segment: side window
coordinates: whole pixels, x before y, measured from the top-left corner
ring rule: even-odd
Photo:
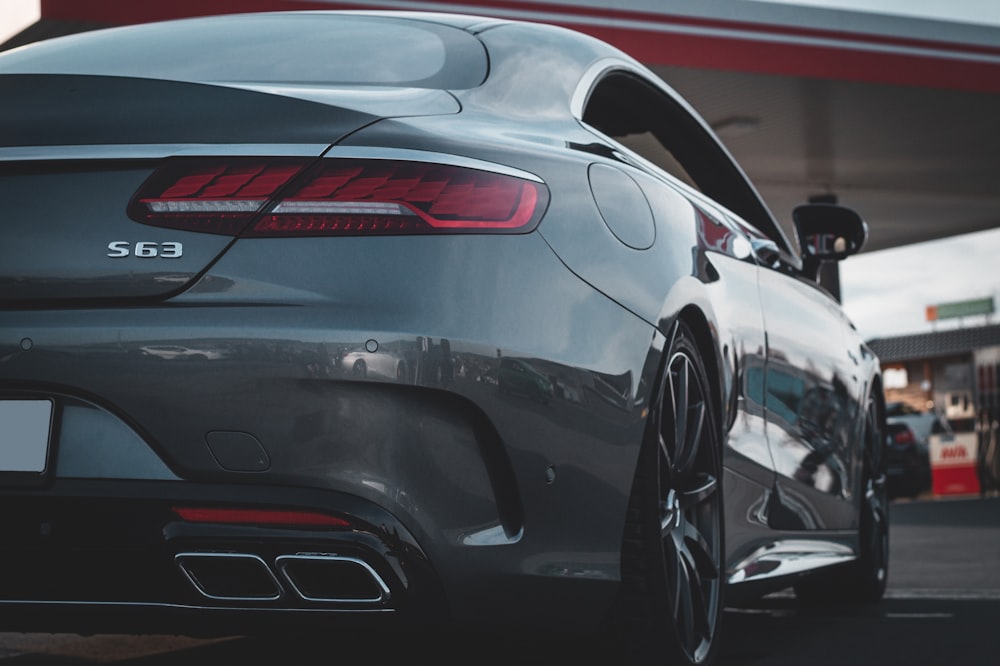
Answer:
[[[589,97],[583,113],[583,122],[725,207],[770,238],[783,250],[791,254],[787,240],[754,189],[718,142],[690,112],[665,92],[631,72],[617,71],[606,75],[597,82]]]
[[[648,131],[635,132],[617,136],[609,135],[621,144],[676,178],[694,189],[701,191],[697,184],[672,152],[662,144],[652,132]]]

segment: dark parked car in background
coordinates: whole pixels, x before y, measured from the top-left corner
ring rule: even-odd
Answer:
[[[862,218],[846,208],[813,203],[792,212],[799,240],[793,245],[712,131],[675,92],[636,61],[600,41],[555,27],[455,15],[311,12],[205,18],[100,31],[40,43],[0,55],[0,315],[0,629],[247,632],[254,627],[462,621],[610,631],[636,663],[707,663],[717,651],[722,606],[790,585],[811,601],[872,602],[884,592],[888,557],[884,407],[878,361],[816,278],[821,263],[857,253],[867,237]]]
[[[887,472],[888,492],[890,497],[915,497],[931,488],[931,476],[929,450],[926,439],[921,440],[913,428],[905,422],[888,417],[885,430],[887,441]]]

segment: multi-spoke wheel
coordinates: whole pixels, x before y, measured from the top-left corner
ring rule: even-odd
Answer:
[[[853,600],[859,603],[874,603],[881,599],[885,591],[888,572],[889,534],[885,442],[878,409],[873,401],[869,401],[866,412],[863,493],[859,524],[859,557],[855,566],[853,585]]]
[[[802,601],[813,604],[828,603],[868,604],[877,603],[885,593],[888,573],[889,543],[888,499],[885,468],[886,460],[882,420],[877,404],[871,400],[867,404],[863,440],[861,494],[859,505],[858,536],[858,556],[855,561],[826,577],[805,581],[795,586],[796,594]]]
[[[690,330],[680,323],[667,355],[657,403],[650,414],[646,438],[632,494],[622,556],[623,582],[628,648],[640,663],[705,664],[710,661],[717,643],[721,617],[723,585],[723,526],[720,435],[710,392],[707,375]]]

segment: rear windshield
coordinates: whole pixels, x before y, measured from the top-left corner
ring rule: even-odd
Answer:
[[[0,73],[45,73],[122,76],[202,82],[242,82],[397,86],[460,89],[478,86],[485,79],[488,64],[484,47],[474,36],[455,28],[433,23],[384,17],[316,13],[260,14],[185,20],[98,31],[44,42],[0,55]]]

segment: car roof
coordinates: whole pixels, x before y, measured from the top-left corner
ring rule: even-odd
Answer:
[[[490,68],[485,48],[470,29],[500,25],[504,22],[458,15],[375,12],[299,11],[216,15],[108,28],[37,42],[0,54],[0,74],[40,74],[110,76],[221,84],[249,82],[324,86],[349,85],[459,89],[481,85]]]

